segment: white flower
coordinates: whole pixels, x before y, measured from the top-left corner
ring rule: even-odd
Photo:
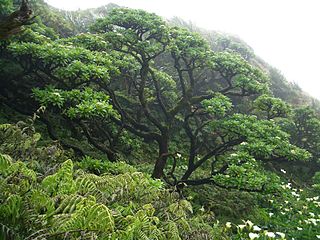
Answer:
[[[261,228],[255,225],[254,227],[253,225],[253,230],[256,231],[261,231]]]
[[[291,183],[287,183],[286,185],[282,185],[282,188],[287,189],[285,188],[291,189]]]
[[[317,239],[320,239],[320,235],[316,235]]]
[[[271,212],[269,213],[269,217],[273,216],[275,214]]]
[[[312,199],[316,201],[319,199],[319,196],[317,196]]]
[[[253,224],[250,220],[248,220],[244,223],[247,224],[249,227],[250,229],[253,225]]]
[[[300,195],[293,191],[291,192],[293,196],[299,197]]]
[[[231,228],[231,222],[226,222],[225,226],[226,224],[226,228]]]
[[[247,226],[244,224],[236,226],[241,229],[245,228]]]
[[[285,174],[287,172],[283,169],[280,170],[280,171]]]
[[[297,227],[297,231],[298,230],[300,231],[304,229],[300,227]]]
[[[317,223],[316,219],[312,218],[310,219],[308,219],[310,223],[314,224],[316,227]]]
[[[229,156],[234,157],[239,155],[235,153],[233,153]]]
[[[178,158],[181,158],[183,156],[179,153],[176,154]]]
[[[249,143],[245,142],[243,142],[239,145],[247,145]]]
[[[277,232],[275,233],[281,237],[281,239],[283,239],[285,238],[285,234],[281,232]]]
[[[270,238],[275,238],[276,237],[275,233],[271,232],[267,232],[264,234]]]
[[[312,212],[309,213],[311,217],[315,217],[315,214]]]
[[[252,239],[259,238],[259,234],[255,233],[249,233],[249,238]]]

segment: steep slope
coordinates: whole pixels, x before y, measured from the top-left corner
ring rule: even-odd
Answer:
[[[287,80],[281,73],[281,71],[266,62],[258,56],[256,56],[253,49],[241,39],[230,34],[213,31],[208,31],[197,26],[178,17],[175,17],[167,21],[172,25],[186,28],[191,31],[197,32],[207,39],[213,50],[218,51],[230,50],[240,53],[244,58],[267,72],[271,81],[271,90],[274,96],[278,97],[287,102],[294,105],[309,105],[318,110],[320,109],[320,104],[318,100],[312,97],[301,89],[298,85]],[[51,27],[62,36],[68,36],[72,34],[76,34],[89,31],[89,27],[96,19],[105,17],[113,8],[119,7],[118,5],[110,3],[110,4],[96,8],[84,10],[72,11],[66,11],[57,9],[48,5],[42,0],[33,0],[32,2],[35,13],[40,16],[45,25]]]
[[[258,56],[256,56],[253,49],[244,41],[238,37],[234,36],[235,35],[214,31],[208,31],[197,26],[190,22],[187,22],[180,18],[175,17],[170,20],[170,23],[176,26],[184,27],[191,31],[197,32],[199,33],[208,40],[213,50],[218,51],[231,50],[240,53],[244,58],[267,72],[270,78],[271,84],[270,88],[274,96],[280,98],[285,101],[291,104],[296,106],[305,105],[312,105],[315,109],[319,110],[320,104],[318,100],[312,97],[301,89],[298,84],[288,81],[282,74],[280,70],[268,63]]]

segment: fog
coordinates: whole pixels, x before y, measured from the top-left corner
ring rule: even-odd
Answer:
[[[112,1],[102,0],[45,0],[51,5],[61,9],[72,10],[91,8],[102,6],[111,2],[123,6],[135,8],[139,8],[156,13],[166,18],[177,16],[187,21],[191,21],[200,27],[210,30],[222,31],[228,33],[238,36],[246,42],[254,49],[256,54],[269,63],[280,70],[285,76],[290,81],[298,83],[300,87],[311,95],[320,99],[320,79],[318,71],[319,67],[320,45],[320,15],[318,12],[320,8],[320,0],[249,0],[200,0],[196,1],[170,0],[116,0]]]

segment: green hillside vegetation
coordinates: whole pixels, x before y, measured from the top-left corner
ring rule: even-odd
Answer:
[[[280,72],[256,56],[251,48],[239,38],[227,34],[203,30],[178,18],[167,21],[156,15],[145,11],[118,7],[113,4],[100,8],[70,12],[56,9],[39,0],[32,0],[28,5],[36,16],[22,28],[1,40],[0,55],[0,238],[5,239],[271,239],[320,239],[320,165],[319,161],[320,135],[319,103],[283,77]],[[3,4],[2,20],[6,18],[20,3],[8,1]]]

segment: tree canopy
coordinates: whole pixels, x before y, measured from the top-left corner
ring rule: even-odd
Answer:
[[[160,178],[165,177],[165,169],[169,167],[167,161],[170,157],[174,161],[170,175],[172,184],[184,183],[193,184],[209,183],[218,184],[214,179],[218,176],[227,175],[231,171],[240,171],[247,174],[263,162],[276,159],[308,159],[308,153],[291,144],[287,135],[271,120],[276,117],[284,117],[289,110],[288,106],[280,100],[263,94],[268,94],[268,77],[263,71],[252,65],[237,52],[213,52],[206,40],[198,34],[179,27],[172,27],[158,16],[139,10],[117,8],[111,11],[106,18],[100,19],[91,27],[93,34],[83,34],[55,41],[48,39],[40,43],[35,42],[13,43],[7,47],[8,54],[20,64],[30,77],[29,81],[34,88],[33,97],[52,114],[57,114],[82,130],[88,141],[107,154],[110,160],[115,160],[116,156],[121,150],[114,147],[115,138],[122,134],[137,137],[146,142],[155,142],[158,146],[158,156],[154,161],[153,177]],[[266,120],[261,120],[251,114],[237,114],[237,104],[248,101],[248,97],[259,97],[255,102],[257,109],[266,114]],[[172,152],[171,144],[176,141],[175,134],[180,134],[186,147],[174,151],[182,152],[185,158],[177,159]],[[200,168],[209,168],[211,173],[207,177],[199,179],[192,175]],[[185,172],[175,173],[176,164],[186,166]],[[234,160],[233,155],[248,156],[243,159]],[[240,188],[236,183],[225,187]],[[159,63],[164,59],[166,63],[159,67]],[[261,190],[262,186],[251,189]],[[251,176],[260,176],[257,172]],[[93,130],[93,125],[100,130]]]

